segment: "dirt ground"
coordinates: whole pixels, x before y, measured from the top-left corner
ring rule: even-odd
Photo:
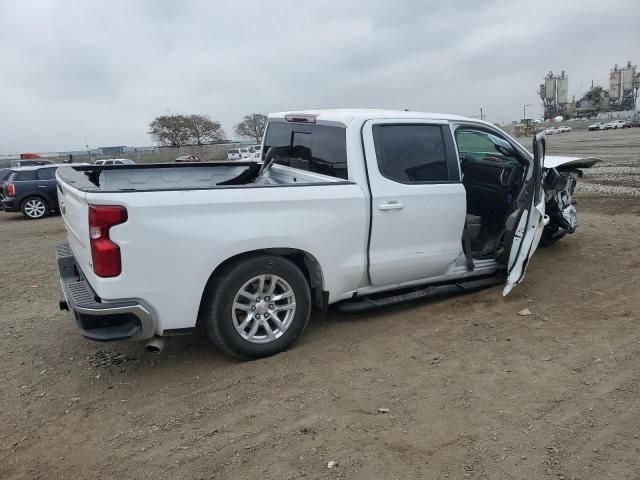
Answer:
[[[173,338],[160,356],[149,356],[139,344],[98,344],[82,339],[69,315],[57,309],[59,293],[52,246],[66,238],[60,217],[28,222],[15,215],[0,212],[0,479],[218,479],[286,479],[290,478],[401,479],[567,479],[640,478],[640,198],[629,191],[585,189],[579,196],[580,230],[547,249],[537,250],[525,281],[504,299],[499,288],[357,316],[329,313],[326,319],[316,319],[300,341],[289,352],[247,364],[225,358],[199,336]],[[585,184],[607,186],[618,167],[631,169],[629,188],[640,188],[640,129],[623,132],[571,133],[551,138],[551,152],[597,155],[609,162],[585,175]],[[526,307],[532,315],[518,315]]]

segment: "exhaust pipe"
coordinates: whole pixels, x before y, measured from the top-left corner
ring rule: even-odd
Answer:
[[[165,344],[165,339],[161,337],[155,336],[146,344],[145,348],[149,353],[154,354],[159,354],[163,351]]]

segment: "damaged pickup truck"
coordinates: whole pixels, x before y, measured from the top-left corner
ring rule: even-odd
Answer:
[[[200,164],[164,164],[71,167],[57,171],[58,194],[69,241],[56,248],[63,292],[60,307],[72,310],[82,335],[95,341],[148,340],[148,349],[160,350],[163,337],[191,332],[199,325],[217,347],[231,356],[247,359],[271,355],[286,349],[306,328],[313,306],[323,310],[333,303],[341,311],[362,311],[446,292],[472,290],[503,282],[505,295],[522,280],[531,257],[540,242],[550,244],[577,228],[576,210],[572,195],[581,171],[599,160],[545,157],[546,140],[543,134],[533,138],[533,155],[507,134],[489,123],[458,116],[397,111],[358,110],[354,109],[270,114],[259,162]]]

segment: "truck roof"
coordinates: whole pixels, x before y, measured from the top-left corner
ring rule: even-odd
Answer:
[[[457,115],[411,111],[397,110],[371,109],[327,109],[325,110],[303,110],[284,112],[272,113],[268,116],[270,120],[280,121],[284,121],[286,116],[294,116],[295,114],[315,116],[317,122],[340,123],[347,126],[355,119],[363,120],[378,119],[421,119],[444,120],[464,120],[485,123],[479,120]]]

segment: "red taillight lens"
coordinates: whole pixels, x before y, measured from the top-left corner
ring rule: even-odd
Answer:
[[[6,186],[7,197],[14,197],[15,195],[15,186],[13,183],[8,183]]]
[[[126,208],[122,206],[89,206],[89,231],[93,268],[95,274],[101,277],[114,277],[120,274],[122,268],[120,250],[119,246],[110,240],[109,235],[109,230],[113,226],[126,222],[128,217]]]

